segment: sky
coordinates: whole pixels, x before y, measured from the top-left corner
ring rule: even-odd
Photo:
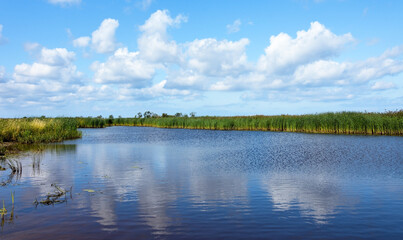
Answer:
[[[196,112],[197,116],[206,115],[226,116],[237,115],[252,115],[303,114],[344,111],[361,111],[378,112],[403,109],[403,14],[403,1],[377,0],[360,1],[352,0],[287,0],[281,1],[193,0],[1,0],[0,5],[0,117],[47,116],[113,116],[131,117],[140,112],[148,111],[171,114]]]

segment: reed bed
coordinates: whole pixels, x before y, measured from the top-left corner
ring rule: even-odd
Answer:
[[[81,132],[76,128],[101,128],[111,126],[138,126],[168,128],[203,129],[216,130],[242,130],[265,131],[301,132],[310,133],[353,134],[376,135],[394,135],[399,136],[403,135],[403,110],[380,113],[354,112],[344,112],[298,115],[289,115],[267,116],[260,115],[252,116],[218,117],[214,116],[192,117],[185,115],[176,116],[151,114],[145,115],[148,117],[120,118],[113,118],[113,116],[106,118],[99,117],[53,118],[0,119],[0,143],[5,142],[30,143],[41,143],[56,142],[68,139],[72,139],[81,137]]]
[[[68,139],[72,139],[81,137],[81,132],[77,130],[78,123],[75,119],[69,118],[24,118],[22,119],[0,119],[0,142],[31,143],[42,143],[57,142],[62,141]]]
[[[98,125],[103,127],[110,126],[140,126],[166,128],[206,129],[215,130],[245,130],[268,131],[300,132],[311,133],[351,134],[378,135],[403,135],[403,110],[398,111],[381,113],[343,112],[300,115],[255,116],[217,117],[211,117],[207,116],[203,117],[178,117],[170,116],[164,117],[156,116],[145,118],[111,118],[107,119],[99,118],[95,121],[102,121]],[[91,118],[77,119],[81,125],[78,127],[93,127],[97,126]]]

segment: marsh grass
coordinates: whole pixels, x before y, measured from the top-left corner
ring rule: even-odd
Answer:
[[[114,118],[111,116],[108,118],[99,117],[95,118],[89,117],[85,118],[81,117],[71,118],[34,118],[12,119],[0,119],[0,155],[4,155],[7,148],[3,147],[5,142],[26,143],[42,143],[57,142],[81,137],[81,132],[76,128],[102,128],[110,126],[139,126],[167,128],[207,129],[212,130],[241,130],[274,131],[315,133],[350,134],[381,135],[403,135],[403,110],[380,113],[354,112],[344,112],[298,115],[289,115],[267,116],[260,115],[252,116],[219,117],[213,116],[195,117],[181,116],[171,116],[167,115],[163,117],[154,114],[148,117],[126,118]]]
[[[354,134],[377,135],[403,135],[403,110],[398,111],[381,113],[343,112],[300,115],[289,115],[267,116],[260,115],[252,116],[218,117],[173,117],[175,116],[163,117],[135,118],[97,119],[104,122],[99,126],[139,126],[169,128],[204,129],[217,130],[246,130],[269,131],[301,132],[310,133]],[[78,119],[79,127],[92,127],[96,126],[87,118],[85,119]]]
[[[42,143],[57,142],[68,139],[72,139],[81,137],[81,132],[77,130],[78,123],[75,119],[69,118],[25,118],[21,119],[0,119],[0,142],[31,143]],[[4,147],[0,146],[1,150],[0,152],[4,152]]]

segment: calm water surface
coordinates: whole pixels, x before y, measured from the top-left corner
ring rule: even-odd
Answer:
[[[42,152],[26,154],[18,158],[23,167],[22,173],[13,175],[10,170],[0,171],[0,181],[9,183],[5,186],[0,186],[0,200],[4,200],[8,213],[2,222],[0,239],[278,239],[282,238],[305,239],[401,239],[403,232],[403,137],[354,136],[242,131],[218,131],[124,127],[112,127],[104,129],[83,129],[83,138],[49,146]],[[33,205],[34,199],[43,200],[48,193],[53,191],[52,182],[67,189],[73,186],[71,196],[66,196],[67,202],[51,206]],[[11,191],[15,192],[15,207],[11,217]]]

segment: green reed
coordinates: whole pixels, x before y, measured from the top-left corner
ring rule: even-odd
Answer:
[[[99,119],[105,121],[99,126],[142,126],[166,128],[208,129],[215,130],[247,130],[270,131],[302,132],[311,133],[355,134],[378,135],[403,135],[403,110],[394,112],[376,113],[348,112],[344,112],[298,115],[261,116],[262,115],[250,116],[222,117],[211,117],[207,116],[203,117],[173,117],[175,116],[161,117],[157,116],[146,118],[131,118]],[[77,122],[86,122],[79,127],[94,127],[90,118]]]
[[[288,115],[266,116],[261,115],[251,116],[218,117],[214,116],[205,116],[201,117],[175,116],[163,115],[164,117],[154,114],[150,114],[146,117],[124,118],[120,117],[114,119],[112,115],[108,118],[97,117],[55,118],[34,118],[12,119],[0,119],[0,142],[35,143],[39,143],[54,142],[81,137],[81,132],[76,128],[101,128],[111,126],[138,126],[168,128],[204,129],[217,130],[246,130],[269,131],[345,134],[386,135],[403,135],[403,110],[380,113],[354,112],[344,112],[298,115]]]
[[[0,119],[0,142],[32,143],[42,143],[57,142],[62,141],[68,139],[72,139],[81,137],[81,132],[76,129],[78,125],[76,120],[71,118],[24,118],[22,119]]]

